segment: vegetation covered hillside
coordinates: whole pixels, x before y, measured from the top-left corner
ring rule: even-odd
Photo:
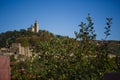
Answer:
[[[12,43],[18,42],[22,44],[22,46],[36,46],[39,44],[36,44],[42,41],[48,41],[54,38],[55,36],[51,33],[47,31],[43,30],[40,30],[39,33],[30,32],[23,29],[22,29],[19,31],[14,30],[16,31],[8,31],[4,33],[1,33],[0,36],[0,47],[9,47],[11,44]]]
[[[24,47],[27,46],[34,47],[37,51],[37,52],[39,51],[38,48],[40,45],[40,44],[45,42],[49,43],[53,43],[52,45],[56,43],[57,42],[54,42],[58,40],[61,44],[63,40],[64,47],[65,45],[66,47],[69,43],[70,46],[70,43],[75,44],[77,44],[73,47],[77,47],[75,46],[80,44],[77,42],[81,42],[80,41],[75,39],[64,36],[58,35],[54,35],[54,34],[49,32],[45,30],[41,30],[37,33],[32,32],[24,30],[24,29],[19,30],[21,31],[15,31],[17,30],[12,31],[8,31],[4,33],[1,33],[0,36],[0,48],[5,47],[9,48],[10,47],[12,43],[21,43],[23,47],[24,45]],[[110,43],[108,45],[110,50],[112,50],[111,53],[120,54],[119,47],[120,49],[120,41],[111,40],[105,41],[95,40],[94,42],[95,44],[99,43],[97,44],[102,44],[102,42],[106,42]],[[57,45],[55,46],[59,46],[61,45]],[[69,45],[68,47],[70,47]]]

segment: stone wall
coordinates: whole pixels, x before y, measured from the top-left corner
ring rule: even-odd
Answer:
[[[29,47],[22,47],[20,43],[12,43],[12,45],[10,49],[10,52],[14,53],[16,56],[18,54],[27,56],[28,57],[32,56],[32,52],[31,52]]]

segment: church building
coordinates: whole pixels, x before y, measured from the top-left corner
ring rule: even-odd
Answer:
[[[28,31],[33,32],[37,32],[35,33],[39,32],[39,25],[37,19],[34,24],[35,25],[30,25],[32,26],[28,28]]]

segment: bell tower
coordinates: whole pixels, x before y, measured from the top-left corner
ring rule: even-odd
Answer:
[[[34,26],[35,32],[39,32],[39,25],[37,19],[34,24]]]

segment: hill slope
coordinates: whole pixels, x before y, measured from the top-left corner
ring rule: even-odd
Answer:
[[[40,47],[37,47],[44,43],[46,44],[46,43],[50,45],[51,47],[54,46],[62,48],[69,49],[69,47],[74,47],[73,49],[77,46],[80,45],[79,42],[80,41],[77,41],[74,39],[67,37],[59,35],[54,35],[54,34],[49,32],[45,30],[41,30],[37,33],[27,31],[23,29],[19,30],[21,31],[8,31],[4,33],[1,33],[0,36],[0,48],[4,47],[8,47],[8,48],[10,47],[12,43],[21,43],[21,45],[25,47],[26,46],[28,46],[33,47],[37,49],[37,51],[41,51],[38,48]],[[106,42],[110,44],[108,44],[109,51],[111,51],[110,53],[120,54],[120,41],[119,41],[110,40]],[[102,44],[103,41],[94,41],[101,44]],[[72,52],[72,49],[70,49],[71,50]]]

